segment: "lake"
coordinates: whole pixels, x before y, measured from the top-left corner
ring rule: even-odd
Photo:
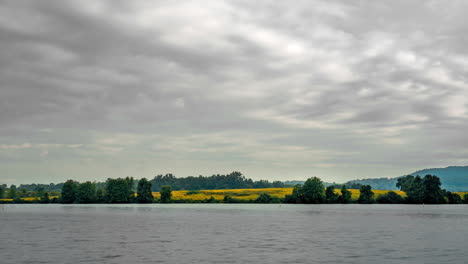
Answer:
[[[297,205],[261,204],[163,204],[131,205],[0,205],[0,264],[17,263],[172,263],[176,264],[189,263],[438,263],[468,263],[468,205]]]

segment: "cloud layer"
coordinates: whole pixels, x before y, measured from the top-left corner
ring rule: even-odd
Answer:
[[[119,176],[151,177],[158,173],[172,172],[180,176],[229,172],[239,170],[256,179],[303,179],[316,175],[328,181],[341,182],[352,178],[397,176],[420,168],[467,164],[468,148],[468,26],[465,20],[468,4],[463,1],[440,2],[436,1],[358,1],[299,1],[291,2],[263,1],[188,1],[58,1],[4,1],[0,6],[0,182],[12,183],[60,181],[70,178],[99,180]]]

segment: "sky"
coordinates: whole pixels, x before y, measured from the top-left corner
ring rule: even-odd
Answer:
[[[151,178],[159,174],[172,173],[178,176],[223,174],[238,170],[248,178],[275,180],[303,180],[316,175],[326,182],[342,182],[358,178],[397,177],[424,168],[468,165],[468,46],[468,1],[241,1],[73,1],[63,0],[27,1],[7,0],[0,3],[0,182],[9,184],[62,182],[67,179],[82,181],[131,176]]]

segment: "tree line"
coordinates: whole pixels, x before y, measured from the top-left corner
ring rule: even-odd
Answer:
[[[251,178],[247,178],[240,172],[235,171],[225,175],[219,174],[208,176],[203,176],[201,175],[196,177],[192,176],[177,178],[174,174],[158,175],[151,180],[152,184],[152,189],[155,193],[160,190],[161,186],[170,185],[173,190],[201,190],[224,189],[241,189],[264,188],[281,188],[286,187],[284,183],[280,181],[276,181],[270,182],[266,180],[253,181]]]
[[[427,175],[423,177],[409,175],[398,179],[396,186],[407,194],[404,198],[394,191],[390,191],[376,197],[370,185],[359,185],[360,193],[358,200],[352,200],[352,194],[345,185],[340,186],[332,185],[325,188],[325,184],[317,177],[310,178],[302,184],[294,186],[292,193],[283,198],[271,196],[267,193],[262,193],[254,200],[249,201],[236,199],[226,194],[221,202],[212,197],[206,200],[197,202],[252,203],[304,203],[308,204],[315,203],[357,203],[368,204],[372,203],[393,204],[407,203],[412,204],[455,204],[468,203],[468,194],[464,195],[463,199],[457,194],[441,189],[441,181],[437,176]],[[163,203],[174,202],[195,202],[182,200],[172,201],[172,194],[173,187],[169,184],[163,185],[160,183],[168,183],[176,177],[170,176],[160,176],[168,181],[157,181],[157,189],[160,193],[160,197],[157,201],[151,192],[155,191],[154,180],[144,178],[137,180],[131,177],[113,179],[109,178],[105,183],[97,183],[88,181],[80,183],[71,179],[62,184],[61,193],[48,192],[40,186],[36,192],[37,202],[46,203],[63,203],[67,204],[76,203],[146,203],[159,202]],[[0,198],[7,198],[14,199],[13,202],[24,202],[20,197],[14,184],[8,190],[5,185],[0,185]],[[241,185],[244,180],[248,182],[242,174],[234,172],[219,178],[237,179],[237,184]],[[334,189],[339,189],[338,193]]]

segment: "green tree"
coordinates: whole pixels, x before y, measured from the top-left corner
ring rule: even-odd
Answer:
[[[4,190],[3,186],[0,186],[0,199],[2,199],[3,198],[5,193],[5,188]]]
[[[50,198],[48,192],[44,192],[40,198],[40,202],[43,203],[50,203]]]
[[[133,178],[126,178],[108,179],[106,183],[106,190],[107,202],[112,203],[127,203],[132,202],[134,197],[133,184]]]
[[[284,201],[287,203],[302,203],[304,199],[303,195],[302,186],[299,184],[298,184],[294,186],[294,187],[291,195],[286,195]]]
[[[27,197],[28,197],[28,194],[26,189],[24,188],[23,187],[20,191],[20,197],[24,197],[22,198]]]
[[[169,203],[171,200],[172,195],[172,191],[171,186],[167,185],[163,185],[165,186],[161,186],[160,193],[160,202],[163,203]]]
[[[76,200],[76,195],[78,183],[72,180],[67,180],[63,185],[61,193],[61,202],[64,203],[74,203]]]
[[[408,203],[423,203],[424,201],[424,186],[423,181],[420,176],[416,176],[408,175],[409,176],[400,177],[397,181],[397,182],[396,186],[406,193],[407,196],[406,199]]]
[[[378,196],[376,200],[377,203],[386,204],[400,204],[404,202],[404,201],[403,197],[402,197],[393,191],[389,191],[389,192]]]
[[[358,199],[358,203],[363,203],[367,204],[375,202],[374,201],[374,193],[371,189],[371,186],[369,185],[362,185],[360,189],[360,195]]]
[[[11,199],[13,199],[17,198],[17,189],[15,185],[11,185],[9,189],[9,193],[8,197]]]
[[[336,203],[338,200],[338,194],[335,193],[335,187],[333,186],[328,186],[325,191],[326,201],[329,203]]]
[[[440,179],[436,176],[431,175],[427,175],[423,178],[424,192],[424,197],[423,202],[429,204],[436,204],[445,203],[444,194],[443,190],[441,188],[441,183]]]
[[[351,193],[348,189],[347,191],[346,185],[343,185],[341,189],[341,194],[338,199],[339,202],[345,204],[351,202]]]
[[[318,177],[315,177],[307,179],[302,188],[303,200],[303,202],[308,203],[323,203],[324,201],[325,196],[324,191],[325,193],[323,182]]]
[[[464,194],[464,197],[463,197],[465,205],[466,204],[468,204],[468,193]]]
[[[40,186],[42,187],[37,187],[36,190],[36,197],[39,197],[40,198],[44,196],[45,191],[44,187]]]
[[[260,194],[254,202],[257,203],[271,203],[273,200],[272,196],[269,194],[264,192]]]
[[[96,200],[96,184],[89,181],[86,182],[82,183],[81,182],[78,186],[76,194],[76,201],[79,203],[85,203],[83,204],[90,203],[94,203]]]
[[[145,178],[143,178],[138,181],[137,194],[137,202],[140,203],[151,203],[153,200],[153,196],[151,191],[152,183]]]
[[[447,202],[450,204],[462,204],[463,202],[461,198],[458,194],[448,191],[446,192]]]
[[[106,202],[106,198],[105,189],[104,187],[101,187],[97,189],[96,194],[96,202],[101,203],[102,203]]]

